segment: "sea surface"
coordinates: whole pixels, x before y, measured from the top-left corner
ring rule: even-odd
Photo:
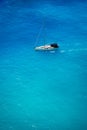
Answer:
[[[85,0],[71,0],[73,1],[65,0],[4,0],[0,0],[0,130],[87,130],[87,1]],[[42,45],[51,43],[58,42],[60,47],[55,51],[35,51],[34,47]]]

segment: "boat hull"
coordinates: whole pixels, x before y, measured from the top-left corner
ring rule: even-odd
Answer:
[[[38,51],[46,51],[55,50],[56,48],[51,47],[39,46],[40,47],[35,47],[35,50]]]

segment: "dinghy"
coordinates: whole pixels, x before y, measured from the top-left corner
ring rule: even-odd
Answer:
[[[59,46],[57,43],[51,43],[53,44],[48,44],[41,46],[39,46],[35,47],[35,50],[40,51],[44,51],[47,50],[45,51],[49,50],[47,51],[52,50],[54,50],[60,47]]]
[[[46,38],[44,34],[44,43],[43,41],[44,45],[38,46],[36,46],[36,44],[40,43],[39,42],[39,38],[41,34],[43,29],[44,29],[44,25],[43,25],[40,30],[39,34],[37,36],[36,43],[35,44],[36,47],[34,49],[38,51],[48,51],[46,50],[50,51],[48,50],[54,50],[60,47],[59,46],[57,43],[46,44],[45,38]]]

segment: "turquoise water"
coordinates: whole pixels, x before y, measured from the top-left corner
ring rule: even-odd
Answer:
[[[71,2],[67,1],[39,1],[38,2],[32,1],[17,1],[15,0],[11,2],[9,1],[1,1],[0,6],[0,36],[1,34],[0,43],[0,130],[87,130],[87,13],[87,1],[75,1]],[[35,45],[43,45],[43,30],[37,44],[36,41],[39,32],[43,25],[43,21],[45,21],[45,34],[47,43],[58,42],[60,46],[59,50],[54,51],[50,51],[40,52],[34,50]]]

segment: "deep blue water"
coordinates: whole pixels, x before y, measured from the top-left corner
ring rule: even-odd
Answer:
[[[87,0],[75,0],[71,1],[67,0],[41,0],[36,1],[24,0],[1,0],[0,3],[0,130],[87,130]],[[49,52],[36,52],[34,49],[35,46],[44,45],[43,38],[45,34],[45,42],[50,43],[55,42],[59,43],[60,47],[57,51]],[[41,30],[40,37],[37,36]],[[38,37],[38,41],[36,42],[37,37]]]

